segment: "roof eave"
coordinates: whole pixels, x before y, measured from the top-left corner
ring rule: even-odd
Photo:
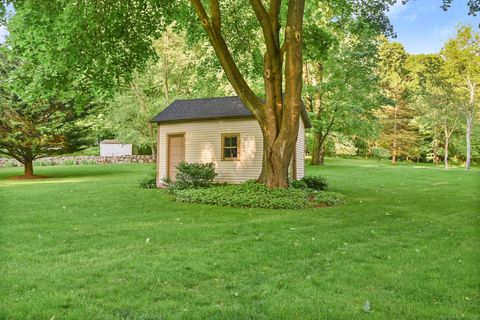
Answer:
[[[159,124],[162,123],[177,123],[199,121],[218,120],[222,120],[227,119],[225,120],[234,119],[254,119],[254,115],[241,115],[239,116],[234,116],[214,117],[194,118],[182,119],[162,120],[157,120],[154,118],[151,119],[150,122]]]

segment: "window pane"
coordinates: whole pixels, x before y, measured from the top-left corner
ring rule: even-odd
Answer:
[[[223,158],[226,159],[237,159],[238,155],[238,136],[234,135],[230,136],[224,136],[223,139],[224,139],[223,144],[224,149],[223,150]]]

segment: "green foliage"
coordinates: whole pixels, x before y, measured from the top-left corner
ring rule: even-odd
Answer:
[[[36,160],[38,161],[34,161],[33,164],[35,166],[49,166],[50,164],[50,162],[49,161],[41,160]]]
[[[148,189],[152,189],[156,188],[156,170],[152,170],[148,175],[149,176],[144,177],[139,183],[140,188]]]
[[[346,203],[346,197],[340,193],[328,191],[324,191],[320,192],[314,193],[316,203],[322,204],[326,206],[332,206],[341,205]]]
[[[180,190],[173,190],[173,194],[176,200],[180,202],[209,204],[213,205],[237,207],[258,208],[283,209],[298,209],[311,207],[335,205],[343,203],[343,196],[332,192],[325,195],[320,195],[326,191],[314,191],[317,190],[324,190],[326,185],[321,177],[316,176],[309,179],[292,182],[293,186],[287,189],[269,189],[265,185],[257,183],[253,181],[248,181],[239,185],[215,185],[208,188],[192,188]]]
[[[300,180],[291,180],[289,184],[291,188],[297,189],[301,189],[305,190],[309,189],[309,188],[306,182],[302,179]]]
[[[84,159],[85,160],[81,160],[80,163],[82,165],[95,165],[98,163],[94,160]]]
[[[13,160],[8,160],[8,161],[4,163],[4,167],[7,168],[17,167],[18,166],[18,162]]]
[[[199,188],[206,187],[210,185],[217,174],[215,172],[215,163],[188,163],[182,160],[177,166],[178,171],[175,182],[169,186],[173,189],[178,189]]]
[[[372,156],[380,161],[380,160],[384,159],[388,159],[391,155],[389,150],[379,147],[373,147],[372,150]]]
[[[303,177],[300,181],[304,182],[309,189],[320,191],[320,190],[324,190],[328,189],[328,184],[325,178],[321,176],[317,175],[308,175]]]
[[[73,152],[69,152],[64,155],[73,156],[99,156],[100,153],[99,146],[92,146],[94,147],[90,147],[77,151]]]
[[[67,159],[63,161],[62,164],[62,165],[67,166],[71,166],[76,165],[76,161],[72,159]]]
[[[46,156],[79,150],[85,146],[84,138],[89,128],[79,123],[79,119],[88,113],[87,109],[75,110],[76,105],[72,101],[66,100],[61,100],[57,97],[24,99],[12,88],[11,83],[16,77],[21,75],[20,60],[11,56],[11,52],[0,50],[0,107],[0,154],[4,154],[12,157],[23,163],[30,163],[36,159]]]

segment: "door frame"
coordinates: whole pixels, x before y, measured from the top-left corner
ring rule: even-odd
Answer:
[[[185,132],[179,132],[175,133],[171,133],[167,134],[167,169],[166,176],[167,178],[171,178],[170,175],[170,138],[173,137],[177,137],[182,136],[183,138],[184,157],[183,161],[185,161],[185,153],[186,149],[185,140]]]

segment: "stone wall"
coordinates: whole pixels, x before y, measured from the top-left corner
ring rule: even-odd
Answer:
[[[34,161],[34,166],[45,166],[68,165],[107,164],[116,164],[139,163],[154,163],[155,159],[150,155],[132,155],[128,156],[67,156],[49,157],[38,159]],[[17,160],[13,159],[0,158],[0,168],[5,167],[12,167],[23,166]]]

